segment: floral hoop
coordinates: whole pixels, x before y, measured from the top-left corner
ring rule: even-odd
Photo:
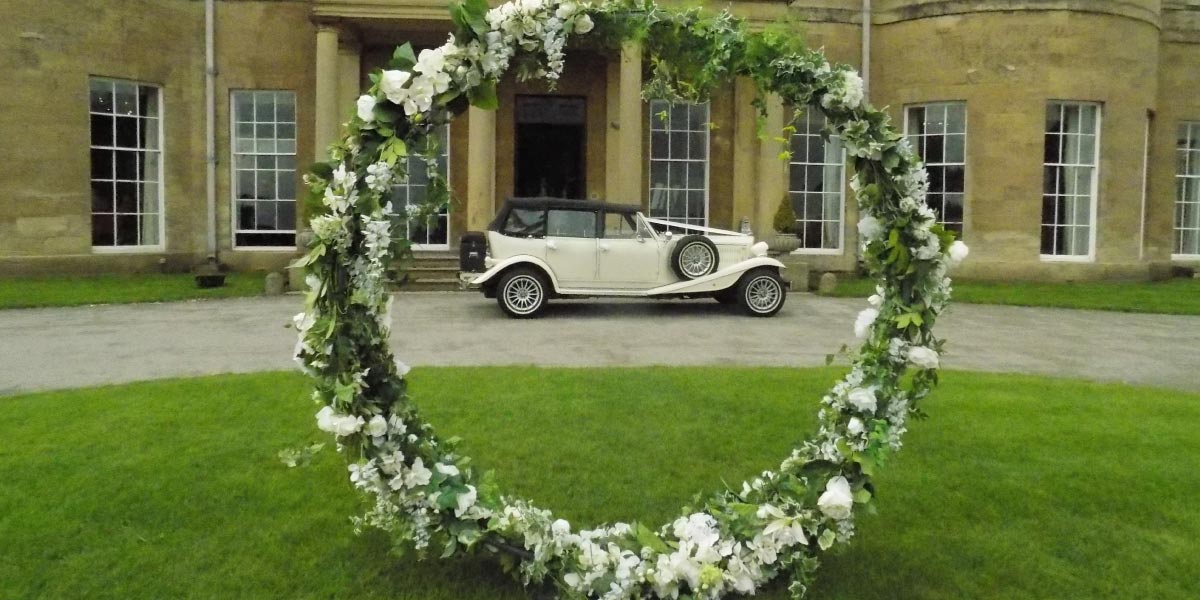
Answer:
[[[789,574],[793,596],[803,596],[822,552],[853,537],[855,511],[873,499],[872,476],[890,453],[899,450],[907,419],[935,385],[942,343],[931,331],[950,294],[947,266],[965,257],[967,249],[939,226],[925,202],[926,175],[909,145],[891,129],[887,115],[864,104],[862,81],[849,67],[830,65],[819,52],[805,50],[788,34],[773,30],[750,34],[732,15],[662,9],[649,0],[609,0],[596,6],[563,0],[519,0],[489,10],[484,0],[468,0],[451,6],[456,31],[443,46],[416,54],[406,45],[396,51],[389,69],[373,75],[371,89],[359,99],[345,139],[331,148],[332,162],[319,164],[307,178],[313,242],[300,264],[306,267],[306,310],[294,319],[300,335],[295,356],[316,382],[317,422],[351,458],[350,481],[375,503],[356,523],[357,527],[376,527],[422,552],[435,545],[444,557],[463,551],[484,551],[515,568],[525,585],[551,585],[568,598],[719,598],[732,593],[751,594],[780,574]],[[394,252],[391,205],[384,200],[393,181],[407,177],[407,155],[435,156],[430,134],[469,104],[488,109],[496,107],[496,83],[510,67],[522,78],[555,82],[562,72],[567,39],[593,31],[609,48],[626,41],[642,42],[652,68],[645,95],[697,101],[730,76],[750,76],[761,91],[777,94],[790,104],[823,112],[853,158],[856,173],[852,182],[862,217],[858,225],[865,264],[879,286],[853,327],[862,342],[849,373],[823,397],[818,431],[783,460],[778,468],[708,498],[700,510],[657,528],[632,522],[579,530],[529,502],[503,494],[419,416],[406,396],[405,366],[394,359],[388,346],[392,298],[384,287],[385,271]],[[431,171],[432,207],[446,200],[447,184]]]

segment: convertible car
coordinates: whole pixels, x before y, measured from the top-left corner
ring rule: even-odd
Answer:
[[[610,296],[660,298],[712,298],[724,304],[738,304],[747,315],[766,317],[776,314],[785,302],[787,287],[780,274],[785,265],[767,255],[766,242],[755,243],[750,235],[645,217],[637,207],[600,202],[551,198],[509,198],[485,232],[468,232],[462,242],[460,283],[469,288],[479,288],[487,298],[495,298],[504,312],[517,319],[539,316],[551,298]]]

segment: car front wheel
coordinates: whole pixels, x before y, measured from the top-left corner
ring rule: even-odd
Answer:
[[[496,288],[496,297],[500,308],[512,318],[532,318],[540,315],[547,303],[548,288],[543,277],[534,270],[527,268],[516,268],[504,274]]]
[[[769,317],[775,315],[782,307],[786,298],[786,287],[782,279],[776,271],[769,269],[759,269],[748,272],[739,282],[737,296],[739,304],[748,315],[759,317]]]

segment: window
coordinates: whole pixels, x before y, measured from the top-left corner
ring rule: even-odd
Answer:
[[[1087,259],[1092,256],[1093,222],[1096,199],[1097,164],[1100,110],[1098,104],[1071,102],[1050,102],[1047,108],[1044,148],[1044,185],[1042,209],[1041,250],[1042,257],[1070,257]]]
[[[809,108],[793,122],[794,131],[790,138],[789,196],[796,219],[794,230],[798,237],[801,251],[837,251],[841,250],[843,209],[844,153],[840,138],[834,135],[827,141],[822,138],[822,130],[826,125],[826,119],[819,109]]]
[[[632,215],[623,213],[605,213],[605,224],[604,237],[610,239],[633,239],[638,237],[638,228]]]
[[[911,106],[906,111],[906,132],[914,148],[925,165],[929,178],[929,187],[926,202],[935,213],[939,222],[962,238],[965,200],[965,177],[966,105],[962,101]]]
[[[403,219],[408,213],[408,207],[422,206],[428,200],[428,162],[416,153],[411,153],[407,160],[408,179],[393,186],[391,199],[395,210]],[[424,219],[404,219],[403,230],[417,248],[448,248],[450,215],[448,200],[435,213]],[[448,181],[449,126],[443,126],[427,138],[428,143],[435,144],[438,151],[438,158],[435,168],[440,175]]]
[[[672,104],[662,100],[652,100],[650,104],[650,148],[649,215],[653,217],[703,226],[707,225],[708,207],[708,174],[709,104]]]
[[[231,103],[233,108],[233,145],[234,247],[274,247],[291,248],[295,246],[297,178],[296,167],[296,133],[295,94],[288,91],[233,91]]]
[[[1194,257],[1200,254],[1200,122],[1181,123],[1178,130],[1177,163],[1177,192],[1175,222],[1175,242],[1174,255],[1181,257]]]
[[[90,78],[90,155],[92,202],[92,246],[97,249],[129,247],[158,247],[162,245],[162,229],[161,100],[159,88],[150,85],[113,79]]]
[[[540,209],[514,208],[510,211],[500,231],[503,235],[515,237],[531,237],[540,238],[545,236],[546,230],[546,215],[544,210]]]
[[[597,234],[597,213],[590,211],[555,209],[549,209],[547,220],[548,236],[583,238],[595,238]]]

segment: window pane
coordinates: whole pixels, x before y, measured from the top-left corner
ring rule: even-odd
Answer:
[[[126,82],[115,82],[114,86],[115,106],[115,113],[119,115],[127,115],[136,116],[138,113],[137,99],[138,93],[138,85]]]
[[[1096,123],[1099,117],[1099,105],[1087,103],[1052,102],[1047,104],[1047,129],[1045,137],[1046,153],[1044,175],[1044,190],[1042,226],[1042,254],[1084,256],[1090,253],[1094,196],[1092,181],[1096,174]],[[1056,133],[1060,128],[1064,133]]]
[[[650,102],[650,118],[651,140],[648,189],[650,217],[673,219],[703,225],[707,223],[707,180],[709,131],[707,126],[709,111],[708,104],[671,104],[656,100]],[[669,116],[665,121],[660,117],[663,111]]]
[[[912,146],[926,167],[929,178],[929,190],[925,202],[934,212],[939,223],[951,230],[961,233],[966,173],[966,104],[962,102],[942,102],[910,107],[907,135]],[[955,206],[952,210],[946,207],[947,199],[951,193]],[[1046,150],[1057,153],[1057,148]]]

